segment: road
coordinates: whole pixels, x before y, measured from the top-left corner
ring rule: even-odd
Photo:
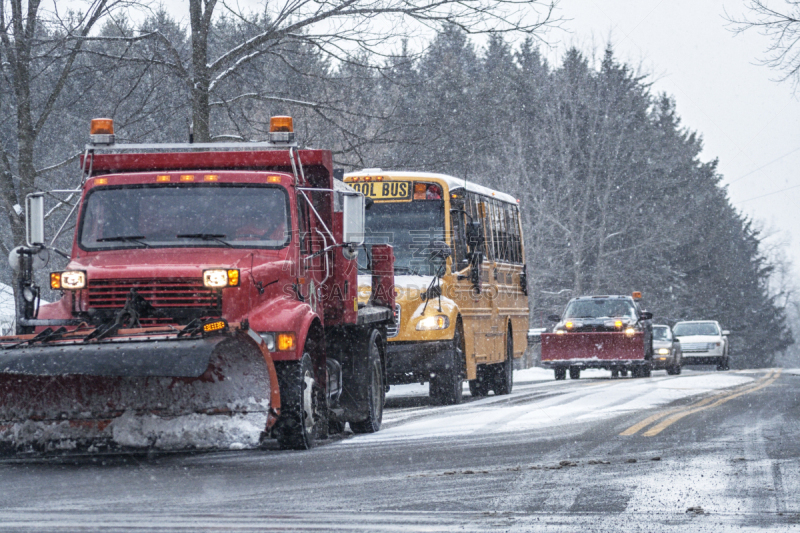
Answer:
[[[584,531],[800,531],[800,372],[780,369],[720,372],[697,370],[673,377],[657,371],[649,379],[609,379],[609,372],[586,372],[582,379],[557,382],[542,370],[517,371],[514,391],[509,396],[484,398],[449,407],[428,406],[419,386],[394,387],[388,400],[384,429],[375,435],[335,438],[309,452],[251,451],[33,459],[4,458],[0,464],[0,531],[142,531],[456,531],[561,532]]]

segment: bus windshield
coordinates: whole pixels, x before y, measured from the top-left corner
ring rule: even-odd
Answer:
[[[168,247],[250,247],[277,248],[285,246],[288,240],[288,220],[287,197],[284,189],[278,187],[182,185],[178,186],[136,186],[93,189],[87,197],[80,226],[80,245],[85,249]]]
[[[441,265],[441,260],[432,261],[430,255],[432,241],[444,241],[444,202],[440,200],[426,200],[422,201],[374,203],[366,212],[366,230],[365,241],[369,244],[389,244],[393,246],[395,272],[399,274],[424,275],[436,275]]]

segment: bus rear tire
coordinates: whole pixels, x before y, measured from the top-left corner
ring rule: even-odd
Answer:
[[[509,329],[506,336],[506,356],[503,364],[495,365],[494,388],[495,395],[505,395],[511,393],[513,386],[513,339],[511,330]]]
[[[488,395],[490,389],[489,376],[484,365],[478,365],[476,372],[476,379],[469,381],[469,389],[472,397],[484,397]]]

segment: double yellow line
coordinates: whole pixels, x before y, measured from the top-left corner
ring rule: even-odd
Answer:
[[[660,421],[641,435],[649,437],[657,435],[671,425],[685,417],[703,410],[721,405],[733,399],[756,391],[765,388],[777,380],[781,373],[781,369],[773,369],[757,381],[714,396],[706,398],[688,406],[673,408],[653,415],[633,425],[619,434],[623,436],[629,436],[637,433],[655,422]]]

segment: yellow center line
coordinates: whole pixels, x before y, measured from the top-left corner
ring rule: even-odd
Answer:
[[[761,384],[721,398],[715,402],[708,405],[702,406],[684,411],[673,415],[646,431],[643,435],[648,437],[656,435],[674,423],[689,415],[709,408],[718,406],[743,395],[751,393],[764,388],[770,385],[779,378],[782,369],[778,369],[772,376],[766,376]]]
[[[714,401],[732,394],[735,394],[754,385],[752,382],[745,385],[738,387],[732,391],[727,391],[723,393],[708,397],[688,406],[682,406],[666,410],[652,415],[628,428],[619,434],[622,436],[629,436],[635,434],[652,423],[676,412],[681,412],[701,408]],[[770,378],[774,372],[772,369],[768,374],[755,383],[755,385]]]

